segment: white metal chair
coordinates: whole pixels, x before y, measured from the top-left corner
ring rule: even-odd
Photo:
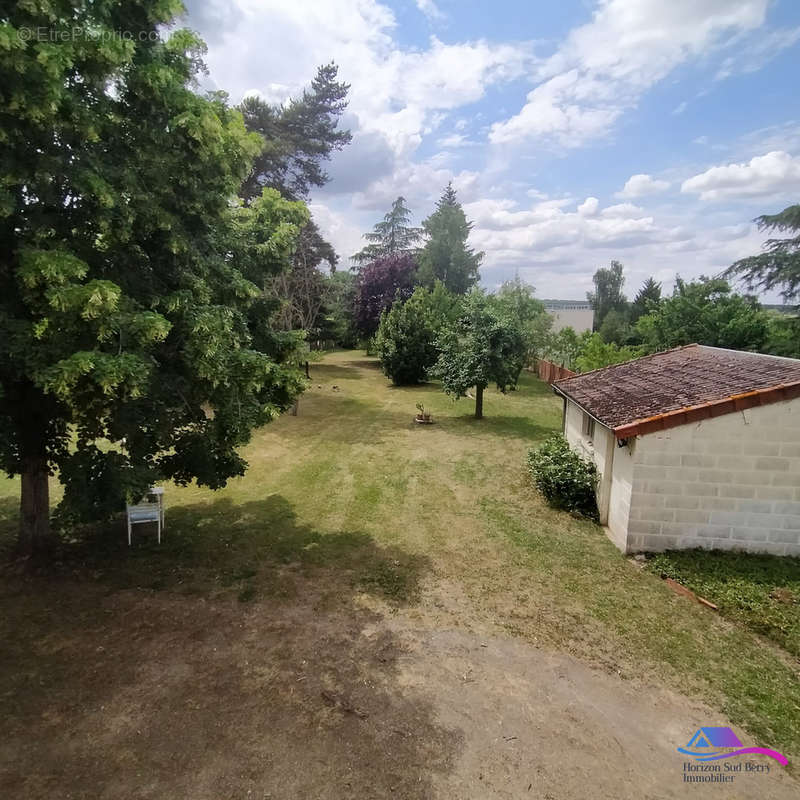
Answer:
[[[144,498],[137,504],[126,504],[128,539],[128,545],[131,546],[132,525],[146,523],[157,523],[157,540],[160,545],[162,529],[165,529],[165,517],[163,500],[164,494],[164,487],[151,487]]]

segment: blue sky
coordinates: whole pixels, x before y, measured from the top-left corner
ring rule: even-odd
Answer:
[[[361,0],[188,0],[187,22],[208,41],[209,85],[229,92],[234,102],[250,92],[278,102],[301,90],[320,64],[334,59],[353,89],[345,123],[354,133],[353,143],[328,165],[332,181],[312,196],[311,211],[344,259],[360,247],[360,236],[385,213],[395,196],[405,195],[417,221],[429,214],[444,185],[451,179],[473,224],[472,245],[486,252],[481,280],[489,289],[518,273],[544,297],[583,298],[595,269],[616,258],[625,264],[629,295],[651,274],[670,287],[676,274],[689,278],[718,272],[737,258],[759,251],[763,237],[750,220],[800,200],[800,114],[796,90],[800,53],[800,3],[792,0],[530,0],[381,2]]]

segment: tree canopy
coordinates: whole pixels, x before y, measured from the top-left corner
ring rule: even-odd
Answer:
[[[404,197],[398,196],[394,202],[391,209],[380,222],[375,225],[372,231],[363,236],[370,243],[350,258],[357,264],[363,264],[385,256],[396,255],[412,255],[416,253],[417,246],[422,236],[422,229],[410,226],[411,214]]]
[[[515,388],[526,357],[525,341],[519,327],[511,317],[498,312],[483,291],[474,288],[464,299],[458,318],[441,332],[437,340],[439,357],[431,373],[441,379],[443,391],[457,399],[466,395],[471,388],[475,387],[475,418],[483,418],[483,391],[493,381],[502,392]]]
[[[763,349],[768,336],[768,317],[754,297],[735,293],[726,280],[702,278],[689,283],[677,277],[672,296],[664,300],[657,308],[638,320],[636,329],[646,349],[653,352],[692,343],[735,349],[758,351]]]
[[[419,279],[422,284],[432,287],[437,280],[442,282],[449,292],[463,295],[479,281],[479,267],[484,255],[468,246],[467,242],[472,225],[467,219],[452,184],[448,184],[437,204],[436,209],[422,224],[427,240],[419,255]]]
[[[394,303],[389,310],[383,312],[375,341],[375,349],[384,372],[396,385],[409,385],[421,383],[427,378],[428,371],[436,361],[438,354],[435,344],[435,339],[442,321],[430,291],[418,286],[407,300]]]
[[[524,282],[518,276],[503,283],[491,299],[497,309],[515,320],[523,336],[526,347],[526,366],[533,364],[546,347],[552,325],[552,318],[541,301],[536,298],[534,287]]]
[[[657,307],[661,301],[662,295],[662,287],[660,282],[657,282],[651,275],[643,284],[630,306],[630,321],[633,325],[639,318]]]
[[[368,337],[373,335],[377,330],[381,315],[397,299],[403,300],[409,296],[414,289],[417,266],[415,259],[407,253],[396,253],[375,259],[361,270],[357,277],[355,300],[355,325],[364,337]]]
[[[164,40],[159,33],[181,9],[180,2],[131,0],[75,5],[64,0],[51,3],[53,18],[95,31],[99,37],[65,37],[56,41],[24,41],[15,30],[53,24],[30,4],[16,4],[6,12],[5,47],[0,48],[0,128],[4,142],[0,158],[2,267],[0,281],[0,465],[9,473],[22,475],[20,544],[26,551],[50,547],[48,476],[57,470],[65,491],[58,518],[73,521],[105,516],[158,480],[191,481],[217,488],[246,468],[237,448],[248,440],[251,430],[287,407],[302,388],[301,376],[283,363],[296,339],[271,329],[264,281],[287,266],[297,234],[308,219],[305,207],[267,191],[247,209],[231,204],[262,145],[220,95],[202,97],[194,91],[204,46],[191,32],[176,29]],[[118,28],[143,32],[132,39],[113,35]]]
[[[609,268],[600,268],[594,273],[593,280],[595,288],[593,292],[587,292],[587,298],[594,310],[594,329],[599,330],[606,316],[612,310],[623,312],[628,304],[622,290],[625,280],[623,272],[623,265],[618,261],[612,260]]]
[[[734,263],[724,275],[728,278],[743,278],[750,289],[779,290],[787,302],[797,303],[800,296],[800,204],[790,206],[777,214],[760,216],[755,220],[760,230],[786,232],[792,235],[782,238],[771,238],[766,241],[763,253],[742,259]]]

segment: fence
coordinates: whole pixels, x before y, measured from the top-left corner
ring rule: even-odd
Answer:
[[[539,378],[551,384],[558,381],[578,374],[555,363],[544,359],[538,359],[535,364],[535,371]]]

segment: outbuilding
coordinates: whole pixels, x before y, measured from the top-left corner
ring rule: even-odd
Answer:
[[[600,520],[613,542],[624,552],[702,547],[800,555],[800,360],[693,344],[561,380],[553,388],[564,400],[564,435],[574,450],[595,463],[600,477],[597,492]]]

